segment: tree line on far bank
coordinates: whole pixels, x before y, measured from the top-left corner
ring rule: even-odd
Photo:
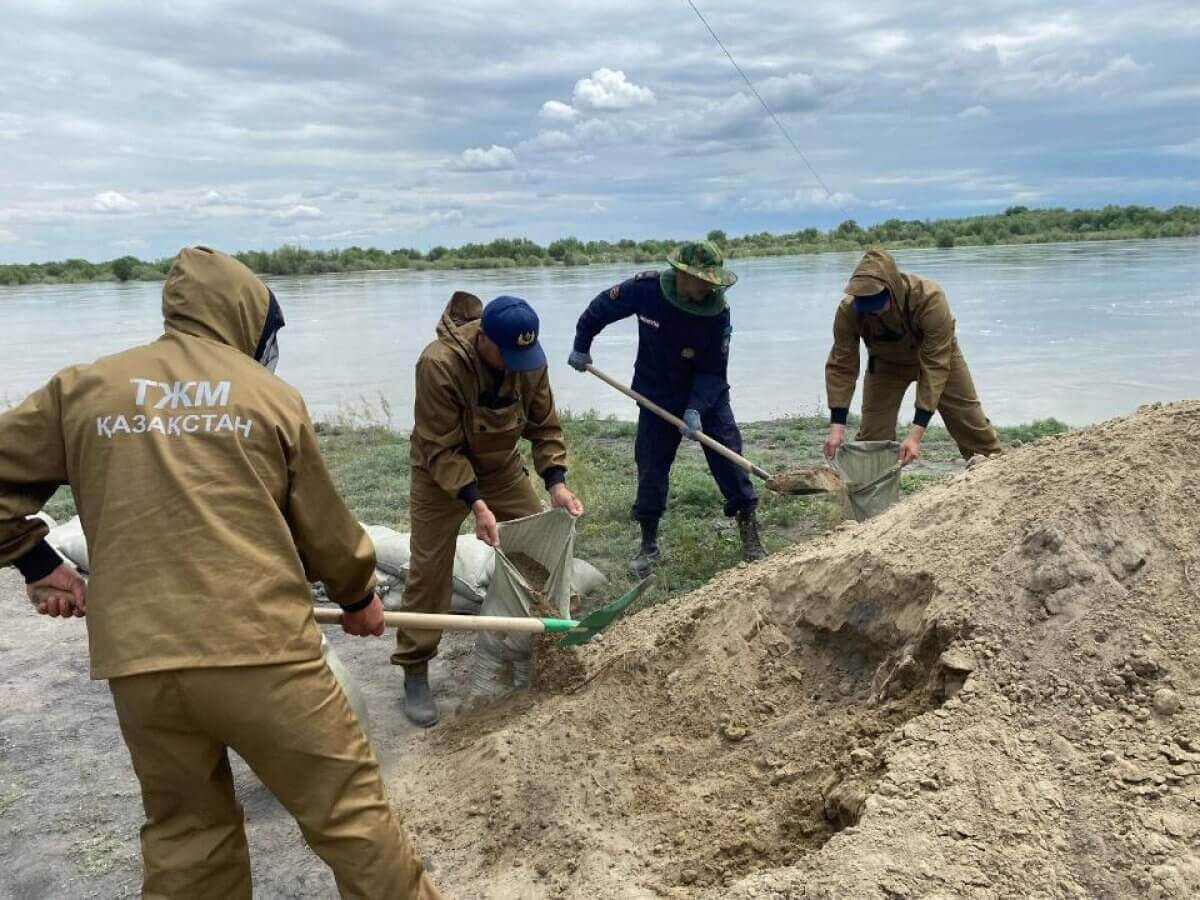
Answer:
[[[853,251],[877,244],[893,249],[1193,236],[1200,233],[1200,207],[1180,206],[1164,210],[1139,206],[1109,206],[1095,210],[1033,209],[1022,206],[1009,207],[1003,214],[939,220],[888,220],[865,228],[850,219],[827,231],[809,227],[790,233],[758,233],[731,237],[719,229],[707,234],[731,258]],[[235,255],[251,269],[262,275],[301,275],[385,269],[468,269],[555,266],[581,266],[607,263],[660,264],[678,240],[585,241],[569,236],[543,246],[525,238],[502,238],[486,243],[469,243],[456,248],[436,246],[425,252],[411,248],[388,249],[354,247],[321,251],[288,245],[269,251],[245,251]],[[103,281],[162,280],[172,263],[171,257],[150,261],[124,256],[98,264],[81,259],[19,265],[0,265],[0,285]]]

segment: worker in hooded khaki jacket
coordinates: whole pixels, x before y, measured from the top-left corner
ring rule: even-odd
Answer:
[[[273,374],[283,316],[272,292],[239,261],[198,246],[179,253],[163,288],[164,336],[149,344],[57,373],[50,382],[0,418],[0,566],[15,564],[27,581],[30,598],[43,615],[86,616],[92,678],[109,680],[118,718],[141,787],[147,821],[141,832],[145,897],[225,900],[251,897],[251,871],[242,810],[235,795],[227,749],[235,750],[296,819],[308,843],[333,870],[342,898],[438,898],[385,795],[379,766],[348,702],[322,658],[308,583],[320,580],[343,609],[344,631],[361,636],[383,634],[382,606],[374,590],[374,547],[334,490],[301,396]],[[72,488],[89,548],[90,580],[87,584],[46,542],[46,524],[30,518],[63,483]]]
[[[919,457],[921,442],[934,412],[938,412],[964,458],[1002,452],[996,431],[984,413],[955,334],[955,322],[944,292],[935,282],[898,270],[894,258],[884,249],[872,249],[865,254],[845,289],[834,319],[834,343],[826,365],[826,388],[831,414],[831,428],[823,450],[830,459],[845,440],[846,420],[860,370],[860,341],[866,346],[868,358],[858,441],[895,440],[898,413],[907,388],[916,381],[916,408],[911,427],[899,450],[899,462],[906,465]]]
[[[498,545],[497,523],[542,512],[541,502],[528,477],[518,443],[523,438],[531,443],[535,468],[549,494],[551,505],[579,517],[584,507],[566,485],[566,449],[551,390],[546,356],[539,342],[539,318],[524,299],[501,295],[484,306],[475,295],[456,291],[440,319],[436,339],[424,349],[416,365],[414,425],[410,441],[411,477],[410,502],[411,538],[409,572],[401,605],[404,612],[443,613],[450,611],[456,539],[462,522],[472,513],[475,536],[490,546]],[[405,668],[405,714],[414,723],[426,728],[438,722],[438,711],[428,680],[428,662],[436,655],[442,632],[399,629],[392,662]]]

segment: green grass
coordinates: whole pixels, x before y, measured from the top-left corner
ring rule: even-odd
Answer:
[[[563,414],[563,423],[570,454],[568,482],[588,510],[579,525],[576,554],[596,565],[612,580],[612,597],[634,582],[628,563],[636,549],[639,531],[629,517],[636,486],[636,468],[633,457],[634,424],[590,415]],[[717,573],[740,563],[740,544],[735,523],[723,516],[723,502],[698,445],[684,441],[673,470],[667,512],[659,531],[665,559],[658,571],[657,598],[693,590]],[[342,495],[360,521],[408,531],[409,489],[408,437],[358,414],[318,424],[318,435],[325,458]],[[771,472],[818,462],[828,425],[823,417],[798,417],[743,425],[745,455]],[[840,521],[840,507],[829,499],[779,496],[760,487],[759,515],[766,546],[773,551],[823,532]],[[956,470],[959,452],[943,427],[931,427],[923,443],[922,468],[902,476],[901,492],[913,493]],[[1028,441],[1067,430],[1063,423],[1051,419],[999,429],[1003,442]],[[70,493],[62,490],[46,509],[60,521],[74,514]]]

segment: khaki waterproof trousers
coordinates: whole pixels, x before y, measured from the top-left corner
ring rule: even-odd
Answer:
[[[450,610],[456,541],[462,524],[471,513],[462,501],[445,493],[425,470],[413,469],[411,475],[410,502],[410,565],[402,602],[402,611],[445,614]],[[480,475],[478,482],[482,497],[498,521],[508,521],[542,512],[541,502],[524,470],[518,467],[513,471],[491,476]],[[442,632],[397,629],[397,648],[391,658],[392,663],[410,668],[420,668],[436,655]]]
[[[964,357],[956,347],[952,358],[950,374],[940,399],[937,410],[962,456],[967,459],[977,454],[988,456],[1001,452],[1001,446],[995,430],[984,413]],[[872,358],[865,379],[861,423],[857,436],[860,441],[895,440],[898,414],[906,391],[919,377],[919,367],[915,362],[909,365]]]
[[[227,747],[236,751],[297,821],[308,844],[332,869],[342,898],[436,900],[441,896],[430,882],[386,798],[377,761],[340,687],[321,658],[307,661],[263,666],[177,670],[111,679],[110,684],[121,729],[141,786],[147,823],[140,830],[144,867],[143,898],[154,900],[247,900],[251,897],[251,870],[242,809],[236,798]]]

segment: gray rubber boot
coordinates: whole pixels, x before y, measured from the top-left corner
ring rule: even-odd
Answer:
[[[414,724],[425,729],[438,723],[438,710],[429,683],[427,670],[420,671],[406,671],[404,684],[405,690],[404,714]]]
[[[761,542],[756,514],[754,510],[738,512],[737,520],[742,547],[743,560],[747,562],[754,562],[765,558],[767,553]]]

